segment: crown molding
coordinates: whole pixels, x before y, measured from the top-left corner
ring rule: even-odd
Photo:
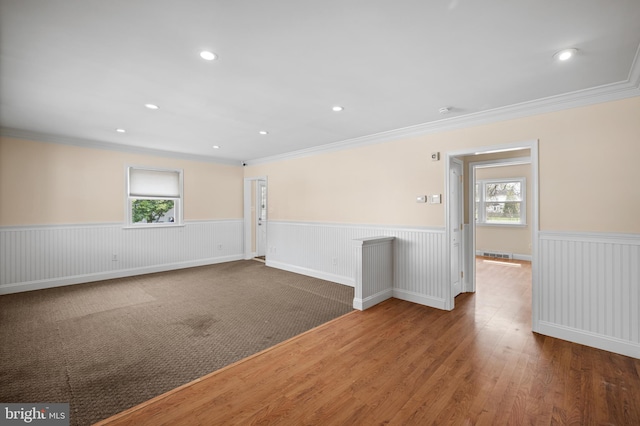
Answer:
[[[536,115],[640,96],[640,45],[627,80],[595,87],[488,110],[421,124],[337,142],[278,155],[245,161],[247,165],[254,165],[304,157],[386,142],[405,138],[414,137],[477,126]]]
[[[636,52],[632,66],[630,70],[628,80],[632,86],[634,86],[636,89],[640,89],[640,44]]]
[[[131,146],[87,139],[77,138],[34,131],[4,127],[0,127],[0,136],[49,143],[68,145],[103,150],[154,156],[177,159],[231,165],[240,166],[241,162],[239,161],[199,155]]]

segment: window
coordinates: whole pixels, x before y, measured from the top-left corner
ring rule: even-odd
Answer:
[[[526,225],[526,215],[525,178],[512,178],[508,179],[482,180],[476,181],[475,196],[475,219],[477,224],[498,225]]]
[[[127,218],[129,226],[139,226],[178,225],[182,224],[182,170],[158,169],[135,167],[127,167]]]

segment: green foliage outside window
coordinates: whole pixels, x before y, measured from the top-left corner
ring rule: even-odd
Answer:
[[[169,211],[174,208],[174,201],[161,199],[162,200],[137,199],[132,202],[132,218],[134,223],[146,222],[147,223],[156,223]]]

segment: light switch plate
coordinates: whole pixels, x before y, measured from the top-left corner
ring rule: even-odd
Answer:
[[[423,195],[422,196],[418,196],[416,199],[416,203],[426,203],[427,201],[427,196]]]

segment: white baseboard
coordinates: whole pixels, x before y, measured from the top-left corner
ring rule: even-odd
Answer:
[[[0,295],[17,293],[51,288],[72,285],[133,276],[167,271],[234,261],[245,259],[243,254],[227,256],[183,262],[128,269],[65,277],[61,278],[8,284],[0,286]]]
[[[297,266],[275,261],[270,261],[267,257],[266,266],[267,266],[312,277],[345,285],[352,287],[355,287],[355,283],[353,278],[332,274],[307,268]]]
[[[531,262],[532,260],[532,256],[530,255],[517,254],[513,254],[513,259],[516,260],[527,261]]]
[[[392,293],[393,297],[399,299],[423,305],[443,310],[447,310],[445,300],[443,299],[431,297],[416,293],[405,290],[394,288]]]
[[[553,337],[568,341],[573,342],[603,350],[620,354],[635,358],[640,359],[640,344],[607,336],[596,334],[573,328],[562,326],[544,321],[540,321],[539,326],[536,332]]]
[[[380,292],[362,299],[354,298],[353,303],[353,308],[359,310],[365,310],[383,301],[393,297],[393,289],[387,289]]]

